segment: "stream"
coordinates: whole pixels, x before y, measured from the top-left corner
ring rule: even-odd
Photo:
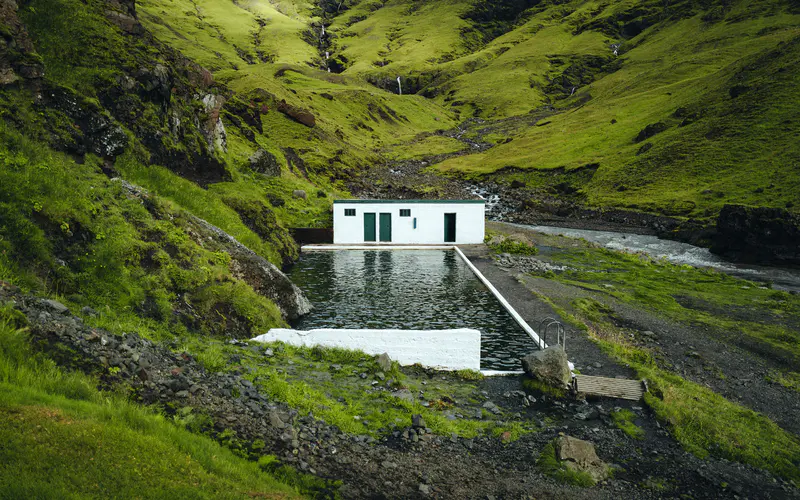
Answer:
[[[606,231],[577,229],[548,226],[536,226],[516,224],[511,225],[547,234],[579,238],[599,244],[609,249],[642,252],[657,258],[664,258],[673,263],[690,265],[696,267],[709,267],[736,277],[763,283],[772,283],[773,289],[800,292],[800,269],[734,263],[727,261],[704,248],[677,241],[661,239],[655,236]]]

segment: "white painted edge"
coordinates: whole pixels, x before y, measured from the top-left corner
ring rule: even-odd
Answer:
[[[384,244],[362,245],[350,245],[344,244],[342,245],[305,245],[301,247],[301,251],[322,251],[345,250],[452,250],[454,246],[430,245],[392,245]]]
[[[522,370],[513,370],[509,371],[495,370],[481,370],[480,373],[484,376],[518,376],[526,373]]]
[[[509,313],[519,325],[534,341],[540,349],[544,350],[548,347],[536,333],[493,285],[472,263],[456,245],[453,248],[470,268],[474,273],[484,284]]]

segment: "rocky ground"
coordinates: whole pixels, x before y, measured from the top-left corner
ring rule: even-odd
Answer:
[[[198,429],[256,458],[267,453],[302,472],[342,483],[316,487],[316,495],[329,496],[335,491],[347,498],[650,498],[689,496],[695,498],[735,497],[750,498],[783,498],[800,496],[789,484],[748,466],[717,459],[702,460],[684,451],[641,402],[607,399],[557,398],[523,386],[521,377],[487,378],[477,383],[478,402],[456,401],[450,413],[459,418],[475,418],[475,404],[508,422],[536,423],[537,432],[522,433],[517,440],[509,434],[466,439],[455,435],[435,435],[420,418],[409,419],[402,428],[377,437],[349,434],[310,415],[305,415],[262,394],[246,376],[246,368],[211,374],[189,355],[131,334],[119,337],[88,326],[59,303],[21,295],[12,285],[0,286],[0,302],[11,302],[28,317],[33,342],[63,365],[99,375],[103,387],[129,390],[135,399],[156,405],[168,414],[187,419],[189,414],[209,417]],[[614,468],[614,476],[589,489],[564,484],[544,474],[537,462],[546,445],[562,434],[593,442],[600,458]],[[476,247],[469,250],[475,262],[529,322],[554,312]],[[588,340],[571,334],[567,350],[573,360],[598,374],[630,376],[630,370],[612,362]],[[633,412],[635,425],[644,430],[641,439],[633,438],[619,429],[610,415],[621,408]],[[425,378],[458,383],[454,375],[411,367],[403,370]],[[243,352],[265,353],[264,346],[233,342]]]

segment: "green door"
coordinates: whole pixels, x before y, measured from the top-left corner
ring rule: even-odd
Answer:
[[[456,213],[444,213],[444,242],[456,242]]]
[[[380,234],[379,234],[381,242],[392,242],[391,232],[392,234],[391,225],[391,213],[380,213]]]
[[[364,242],[376,242],[376,213],[364,213]]]

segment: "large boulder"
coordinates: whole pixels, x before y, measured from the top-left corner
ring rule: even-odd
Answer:
[[[718,216],[717,225],[717,232],[710,251],[732,259],[751,262],[764,262],[788,264],[800,264],[800,216],[785,209],[748,207],[737,205],[725,205]]]
[[[542,350],[535,351],[521,358],[522,365],[525,372],[530,376],[553,387],[564,388],[571,382],[571,373],[566,353],[560,346],[552,346]]]
[[[281,167],[276,157],[271,153],[262,149],[258,149],[249,159],[250,168],[255,172],[262,174],[269,177],[279,177],[281,174]]]
[[[313,128],[316,124],[315,116],[309,111],[289,104],[283,99],[277,106],[277,110],[282,113],[300,123],[308,127]]]
[[[567,436],[559,436],[555,442],[555,446],[556,458],[566,467],[572,470],[589,474],[594,481],[597,482],[604,480],[609,476],[610,471],[610,467],[597,456],[594,445],[590,442]]]

